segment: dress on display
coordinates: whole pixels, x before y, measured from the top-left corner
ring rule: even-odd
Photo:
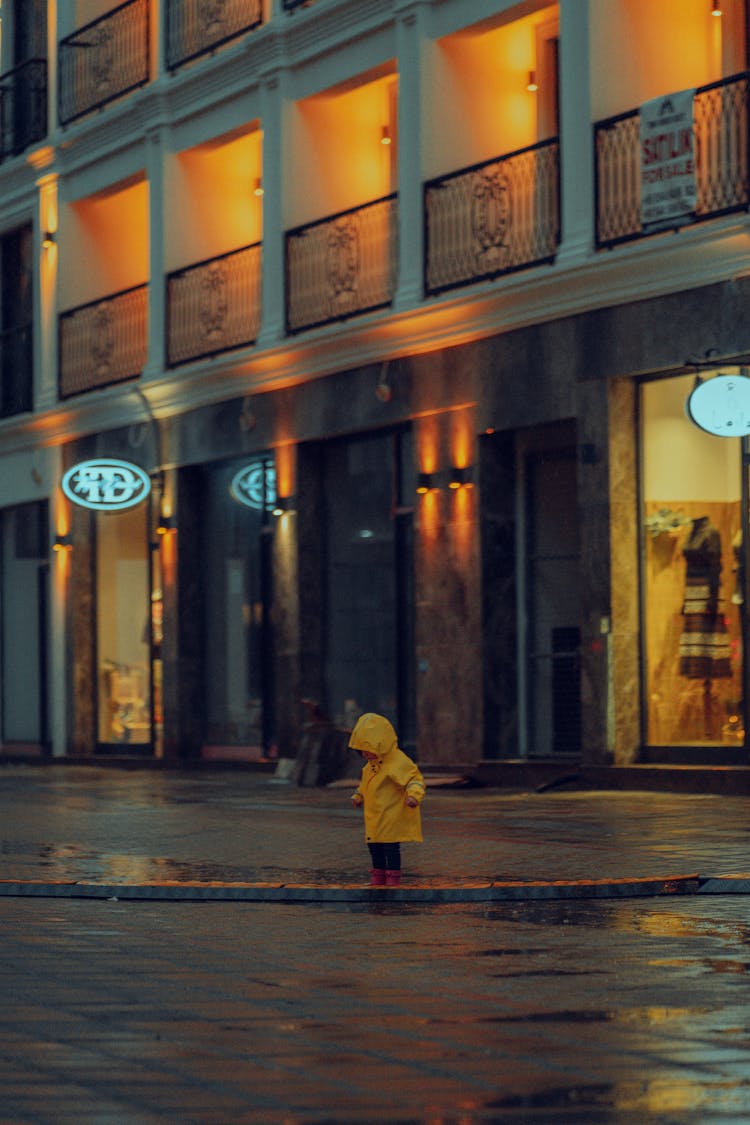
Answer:
[[[730,650],[726,619],[721,609],[719,596],[721,569],[721,542],[719,532],[709,523],[708,516],[695,519],[682,552],[686,561],[685,595],[682,613],[684,618],[683,629],[679,644],[680,675],[692,679],[711,680],[731,677]]]

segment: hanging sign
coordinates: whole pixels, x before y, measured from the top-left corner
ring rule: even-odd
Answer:
[[[61,486],[64,493],[73,503],[95,511],[117,511],[134,507],[148,496],[151,484],[149,475],[138,466],[129,462],[108,458],[100,458],[78,463],[68,470],[62,478]]]
[[[259,511],[265,506],[267,510],[272,510],[276,502],[276,475],[275,466],[269,461],[263,462],[259,461],[246,466],[235,474],[230,485],[230,493],[235,500],[244,505]]]
[[[689,89],[646,102],[640,108],[641,182],[641,221],[643,226],[666,225],[689,218],[695,210],[697,197],[695,166],[695,138],[693,120],[694,89]]]
[[[742,374],[732,375],[723,373],[697,383],[686,402],[686,410],[691,420],[704,431],[720,437],[742,437],[750,435],[750,379]]]

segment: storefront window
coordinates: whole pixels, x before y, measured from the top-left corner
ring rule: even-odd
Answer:
[[[273,707],[273,657],[270,614],[272,594],[271,583],[272,517],[275,495],[273,459],[255,457],[207,466],[203,478],[202,539],[203,577],[206,743],[212,750],[225,749],[255,755],[272,751],[275,737]]]
[[[97,645],[99,676],[98,709],[98,736],[100,744],[111,744],[149,747],[152,741],[150,664],[151,606],[149,566],[148,505],[142,504],[125,511],[114,513],[102,513],[96,516],[96,555]]]
[[[385,715],[396,725],[402,746],[409,743],[413,726],[413,672],[411,516],[401,513],[401,496],[414,496],[411,442],[408,432],[373,436],[327,445],[324,458],[324,488],[326,499],[326,669],[327,707],[335,723],[349,729],[363,711],[373,711]]]
[[[744,746],[743,697],[743,636],[745,595],[742,582],[741,439],[719,437],[704,432],[689,419],[684,408],[694,384],[693,375],[645,383],[642,390],[643,535],[645,572],[644,611],[646,653],[647,742],[652,746]]]

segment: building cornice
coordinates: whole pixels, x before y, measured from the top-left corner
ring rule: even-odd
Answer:
[[[695,289],[750,276],[750,219],[742,215],[585,256],[575,263],[539,267],[481,286],[474,286],[405,310],[374,314],[280,341],[275,346],[249,348],[144,378],[138,383],[156,417],[165,418],[238,397],[266,393],[338,372],[394,358],[421,355],[564,318]],[[143,419],[143,401],[132,383],[97,391],[31,416],[0,421],[0,446],[5,454],[35,445],[57,445],[89,433],[102,432]]]

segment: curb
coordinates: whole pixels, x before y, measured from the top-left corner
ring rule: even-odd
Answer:
[[[311,903],[420,903],[437,904],[463,902],[544,901],[586,899],[615,899],[706,894],[750,894],[750,875],[727,875],[712,877],[690,874],[664,878],[558,881],[446,883],[404,885],[397,889],[358,885],[314,885],[290,883],[210,883],[108,884],[73,882],[48,883],[44,882],[0,881],[0,897],[64,898],[127,901]]]

